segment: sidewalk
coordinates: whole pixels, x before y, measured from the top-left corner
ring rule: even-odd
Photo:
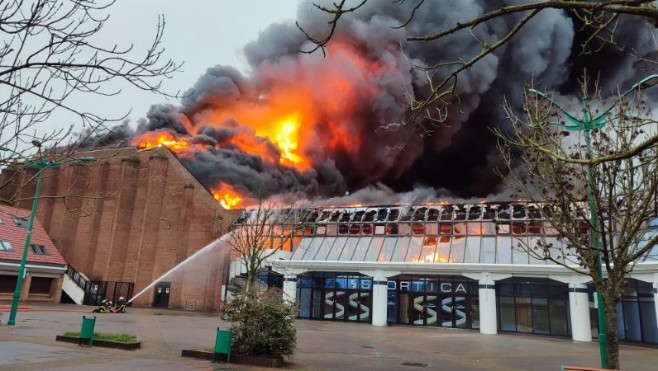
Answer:
[[[0,370],[152,370],[157,371],[180,370],[266,370],[262,368],[238,365],[214,364],[207,361],[180,357],[182,349],[213,348],[216,327],[227,328],[228,324],[213,315],[180,311],[129,308],[127,314],[92,314],[92,308],[72,305],[35,306],[29,311],[18,311],[16,326],[7,326],[8,312],[4,311],[0,328]],[[594,343],[577,343],[570,340],[527,335],[482,335],[475,331],[403,326],[377,327],[363,324],[298,320],[296,325],[298,330],[297,354],[286,369],[297,370],[472,370],[560,370],[561,364],[596,367],[598,363],[598,345]],[[137,334],[142,341],[142,350],[126,351],[95,347],[84,347],[55,341],[55,336],[68,331],[79,331],[82,315],[97,315],[95,332],[105,332]],[[624,370],[655,370],[658,363],[658,349],[635,346],[621,345],[621,363]]]

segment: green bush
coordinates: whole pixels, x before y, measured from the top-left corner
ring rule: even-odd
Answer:
[[[231,322],[233,334],[232,345],[232,352],[257,356],[281,357],[294,355],[296,346],[296,331],[294,324],[297,313],[297,305],[284,301],[282,291],[278,289],[272,289],[261,293],[242,293],[227,304],[222,313],[222,318]]]

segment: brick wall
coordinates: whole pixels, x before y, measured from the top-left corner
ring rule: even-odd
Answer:
[[[169,150],[161,149],[139,152],[132,148],[87,152],[78,155],[96,157],[98,162],[69,164],[45,174],[37,216],[66,261],[76,269],[93,279],[134,282],[136,294],[163,274],[221,236],[231,219],[230,214],[219,205],[208,191],[189,173]],[[218,306],[227,255],[215,247],[195,262],[186,263],[187,267],[161,280],[171,283],[170,307],[206,310],[216,310]],[[21,200],[21,194],[32,194],[35,186],[26,183],[29,178],[25,173],[16,174],[11,171],[3,171],[0,181],[5,182],[13,178],[16,184],[3,188],[0,196],[4,199],[14,198],[16,207],[30,208],[31,200]],[[149,290],[133,302],[137,306],[150,306],[153,301],[153,290]]]

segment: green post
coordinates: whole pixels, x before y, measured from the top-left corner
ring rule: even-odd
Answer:
[[[38,196],[40,192],[41,185],[43,174],[43,169],[39,169],[34,198],[28,224],[24,247],[22,254],[17,280],[12,302],[9,319],[7,323],[9,325],[15,325],[15,320],[22,288],[23,277],[25,272],[25,268],[29,247],[30,249],[31,236],[33,228],[33,224],[37,208]]]
[[[83,316],[82,323],[79,340],[79,345],[82,345],[83,340],[87,340],[89,346],[93,345],[94,330],[95,326],[96,316]]]
[[[232,329],[226,330],[222,330],[219,328],[217,328],[216,340],[213,358],[213,362],[216,362],[218,354],[226,354],[226,362],[230,364],[230,356],[232,344]]]
[[[594,195],[594,182],[592,169],[592,165],[588,165],[587,181],[588,189],[588,198],[590,210],[590,223],[592,227],[590,236],[592,249],[594,249],[596,258],[597,280],[602,286],[603,284],[600,239],[596,229],[597,223],[597,207]],[[600,289],[596,289],[595,296],[597,305],[598,325],[598,340],[600,352],[600,358],[601,368],[607,368],[607,349],[606,347],[607,331],[605,310]],[[588,153],[591,159],[593,153],[590,134],[591,127],[586,127],[584,132]],[[586,105],[585,108],[585,125],[591,125],[590,117]]]

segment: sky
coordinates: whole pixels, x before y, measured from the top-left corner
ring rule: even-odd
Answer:
[[[194,83],[208,68],[219,64],[233,66],[243,71],[247,69],[247,64],[242,55],[242,47],[252,41],[269,25],[276,22],[294,21],[299,0],[270,1],[266,0],[191,0],[187,1],[173,0],[117,0],[109,12],[110,18],[100,35],[102,41],[107,44],[112,43],[123,45],[135,44],[136,50],[143,50],[149,46],[155,34],[158,15],[163,15],[166,23],[164,37],[165,57],[184,63],[182,70],[164,83],[165,90],[170,93],[183,92],[192,87]],[[95,113],[112,117],[122,116],[130,110],[129,118],[132,126],[136,126],[136,120],[145,116],[151,105],[166,102],[177,105],[177,101],[129,87],[123,89],[120,95],[102,101],[101,106],[96,103],[98,98],[90,95],[82,96],[78,99],[88,100]]]

